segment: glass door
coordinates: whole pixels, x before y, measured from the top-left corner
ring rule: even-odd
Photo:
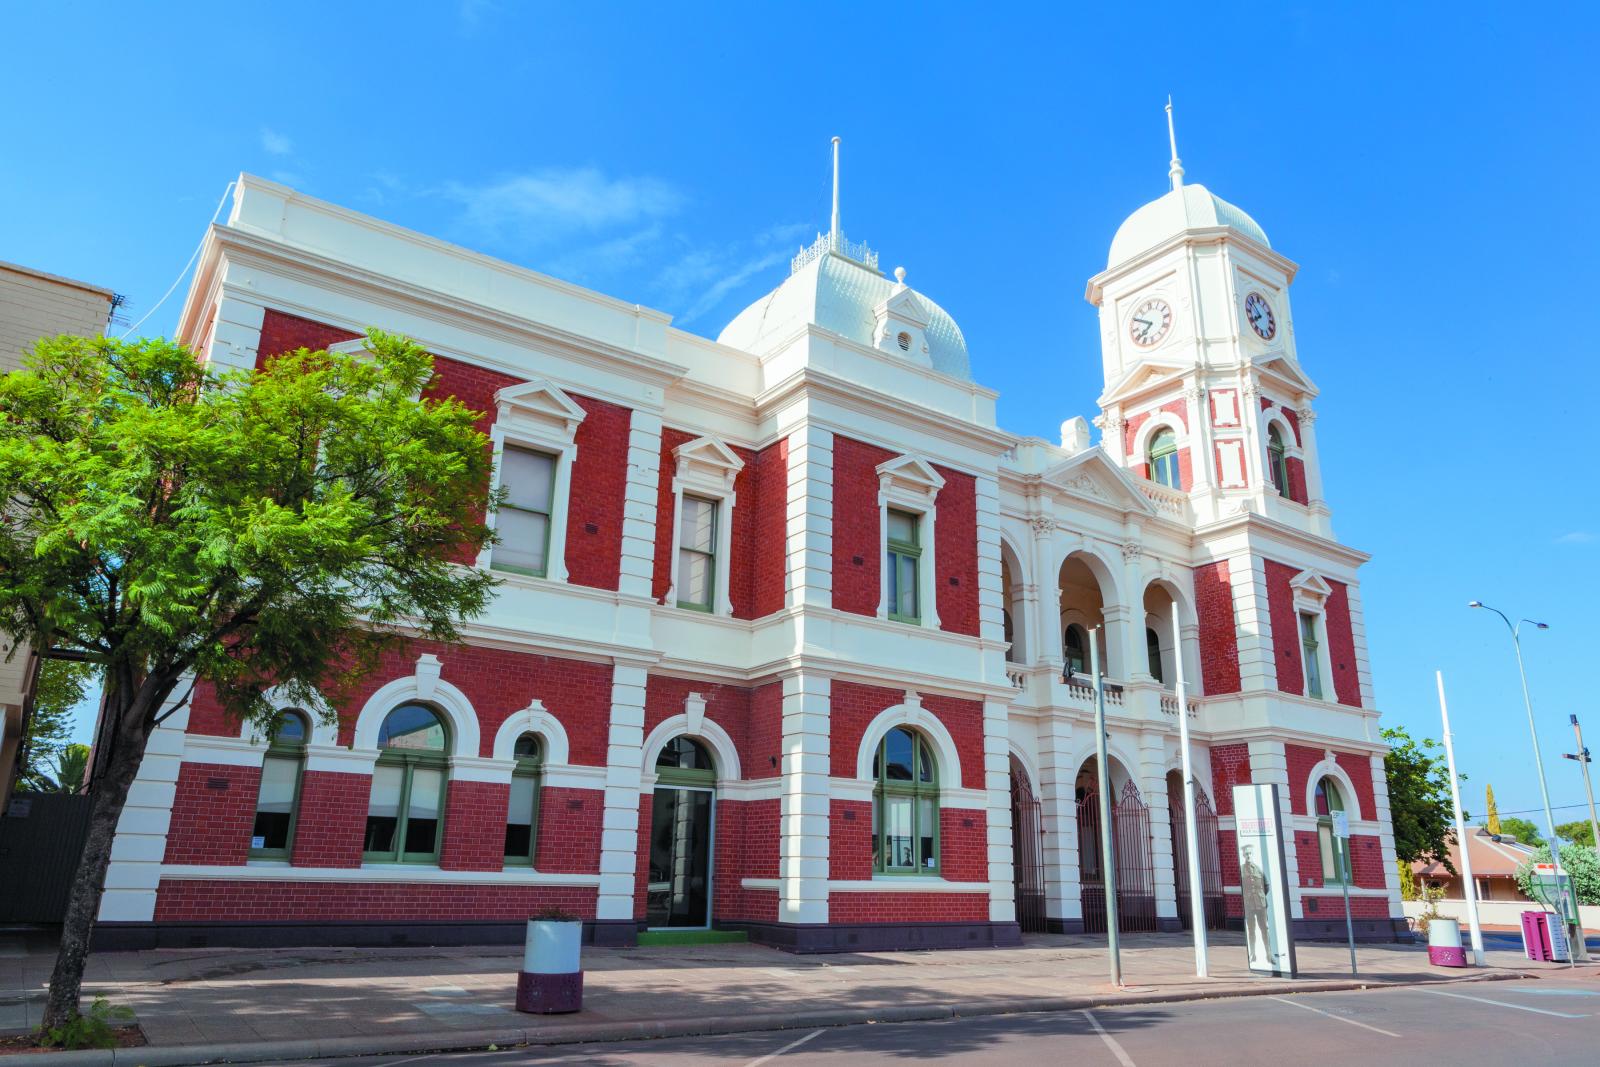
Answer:
[[[708,928],[710,923],[713,792],[707,789],[664,787],[653,790],[646,916],[650,928]]]

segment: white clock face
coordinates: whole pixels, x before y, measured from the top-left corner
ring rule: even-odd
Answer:
[[[1264,340],[1270,340],[1275,336],[1276,326],[1274,314],[1266,298],[1258,292],[1251,291],[1246,297],[1245,306],[1246,317],[1252,329]]]
[[[1135,308],[1128,323],[1129,334],[1134,343],[1142,347],[1151,347],[1157,344],[1167,335],[1172,323],[1172,314],[1170,306],[1164,301],[1158,298],[1151,298],[1144,301]]]

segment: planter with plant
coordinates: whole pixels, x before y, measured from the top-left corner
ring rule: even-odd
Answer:
[[[523,966],[518,981],[516,1006],[520,1011],[544,1014],[577,1012],[582,1008],[582,990],[581,947],[583,923],[580,917],[558,909],[548,909],[534,915],[528,922]]]

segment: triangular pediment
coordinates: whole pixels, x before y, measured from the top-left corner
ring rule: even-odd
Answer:
[[[1195,369],[1176,362],[1158,361],[1143,361],[1133,367],[1100,398],[1099,406],[1104,408],[1114,403],[1125,400],[1158,386],[1166,384],[1179,385],[1184,374]]]
[[[900,288],[875,307],[875,317],[880,321],[888,316],[919,328],[927,328],[930,314],[911,288]]]
[[[1320,600],[1325,599],[1332,593],[1332,588],[1326,581],[1319,576],[1309,571],[1302,571],[1291,580],[1290,584],[1292,589]]]
[[[500,389],[496,395],[496,402],[502,413],[536,421],[545,421],[563,424],[571,433],[586,416],[586,411],[557,386],[543,379],[539,379]]]
[[[886,478],[906,487],[935,492],[944,486],[945,480],[927,461],[917,456],[906,454],[884,462],[875,468],[881,480]]]
[[[1280,353],[1257,357],[1252,360],[1252,364],[1263,378],[1271,379],[1274,384],[1289,390],[1312,396],[1318,393],[1317,387],[1294,362]]]
[[[1130,474],[1109,459],[1103,450],[1097,447],[1077,453],[1044,473],[1043,481],[1047,484],[1125,511],[1132,511],[1148,515],[1157,513],[1154,504],[1140,489]]]
[[[697,464],[710,468],[735,473],[743,469],[744,463],[729,446],[712,437],[701,437],[677,447],[673,452],[681,463],[687,462]]]

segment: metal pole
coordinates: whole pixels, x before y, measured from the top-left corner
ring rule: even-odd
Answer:
[[[1349,855],[1349,840],[1346,836],[1337,838],[1342,859],[1341,882],[1344,908],[1347,930],[1347,940],[1350,956],[1352,977],[1358,974],[1357,962],[1349,895],[1349,881],[1353,875]]]
[[[1175,601],[1171,610],[1174,639],[1175,687],[1179,725],[1183,798],[1185,844],[1188,860],[1188,875],[1197,977],[1208,977],[1207,938],[1194,797],[1194,782],[1189,731],[1185,673],[1178,606]]]
[[[1458,845],[1462,858],[1462,875],[1465,885],[1465,896],[1474,966],[1484,966],[1484,949],[1476,895],[1475,881],[1472,870],[1468,840],[1459,794],[1459,780],[1453,753],[1453,736],[1450,726],[1442,676],[1442,672],[1435,671],[1443,726],[1443,742],[1446,753]]]
[[[1596,816],[1596,809],[1590,776],[1589,765],[1592,761],[1588,751],[1583,742],[1580,723],[1577,717],[1574,713],[1570,718],[1574,730],[1577,743],[1577,752],[1574,758],[1578,760],[1582,769],[1590,816],[1594,850],[1600,855],[1600,822]]]
[[[1101,823],[1100,829],[1106,918],[1108,929],[1108,949],[1112,984],[1120,988],[1122,984],[1120,958],[1119,919],[1117,906],[1115,857],[1111,833],[1113,812],[1110,792],[1103,676],[1101,672],[1098,642],[1100,627],[1094,627],[1089,632],[1092,676],[1094,684],[1097,770]]]

